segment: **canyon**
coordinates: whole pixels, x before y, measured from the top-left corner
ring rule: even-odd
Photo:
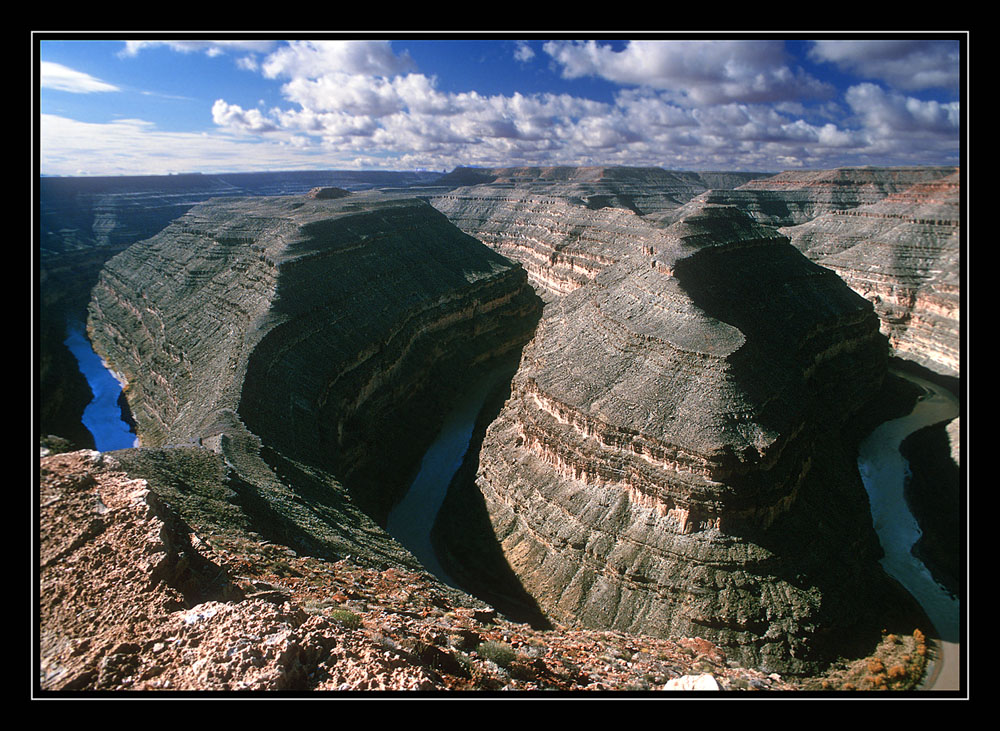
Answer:
[[[960,172],[953,168],[864,168],[763,174],[595,168],[458,169],[446,175],[374,180],[281,176],[219,193],[216,183],[169,197],[120,194],[114,226],[92,201],[116,201],[114,193],[93,194],[70,215],[65,189],[43,195],[41,436],[51,452],[55,435],[90,447],[70,426],[81,400],[69,362],[57,346],[60,318],[86,310],[93,347],[122,381],[142,447],[111,452],[104,462],[154,493],[221,567],[276,545],[297,561],[304,556],[361,571],[415,572],[454,611],[493,611],[542,637],[590,632],[704,643],[702,658],[727,658],[728,666],[817,679],[840,658],[863,655],[886,633],[907,634],[925,621],[910,597],[878,564],[881,551],[856,466],[857,443],[874,424],[904,411],[917,397],[887,371],[891,356],[957,389],[960,374]],[[488,395],[464,462],[449,487],[432,534],[439,561],[461,589],[438,582],[384,528],[449,409],[463,391],[509,360],[511,376]],[[80,632],[45,622],[43,688],[92,687],[105,651],[76,651],[91,669],[70,672]],[[216,601],[247,601],[247,580],[183,593],[174,612]],[[954,536],[925,548],[954,568]],[[927,438],[957,443],[957,419]],[[45,580],[73,551],[46,560]],[[957,516],[961,484],[943,498]],[[694,669],[675,662],[669,678]],[[42,473],[58,474],[50,455]],[[321,687],[297,677],[293,687]],[[184,543],[183,555],[206,553]],[[947,458],[959,470],[957,447]]]

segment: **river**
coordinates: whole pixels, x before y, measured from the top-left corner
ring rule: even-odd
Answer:
[[[501,379],[512,375],[514,369],[508,364],[496,368],[461,394],[448,414],[436,438],[423,457],[419,470],[404,498],[389,512],[386,530],[419,559],[426,569],[444,582],[456,588],[460,588],[457,582],[446,573],[438,560],[431,542],[431,531],[452,479],[464,460],[478,416],[490,392],[499,384]]]
[[[885,555],[881,562],[887,573],[899,581],[920,603],[937,631],[940,642],[939,655],[925,688],[937,690],[959,690],[959,653],[960,601],[933,578],[930,572],[912,552],[912,548],[921,535],[921,531],[905,500],[904,489],[909,465],[899,451],[899,446],[908,435],[924,427],[950,420],[959,415],[959,400],[947,390],[920,378],[907,374],[895,372],[923,389],[923,393],[910,414],[881,424],[860,444],[858,466],[870,500],[874,526]]]
[[[67,336],[64,343],[77,360],[80,370],[90,387],[94,397],[83,412],[82,423],[94,437],[95,447],[100,452],[138,446],[138,441],[130,426],[123,421],[119,398],[122,392],[122,387],[103,361],[93,350],[82,323],[70,321],[67,325]]]

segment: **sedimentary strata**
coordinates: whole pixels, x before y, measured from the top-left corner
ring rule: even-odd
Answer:
[[[348,197],[307,196],[212,200],[195,208],[154,237],[133,246],[109,262],[94,290],[89,325],[94,347],[127,382],[126,392],[143,446],[202,443],[221,451],[240,475],[251,482],[274,482],[275,462],[288,459],[319,466],[348,486],[369,512],[377,516],[389,508],[444,411],[434,406],[491,361],[521,347],[530,335],[539,305],[522,269],[468,237],[423,201],[359,193]]]
[[[720,643],[749,662],[800,671],[829,658],[840,632],[870,629],[894,592],[876,565],[878,547],[868,519],[863,489],[839,436],[839,426],[878,389],[886,369],[886,347],[871,306],[830,272],[807,260],[776,231],[759,225],[733,207],[705,206],[637,246],[627,247],[587,284],[550,303],[511,387],[511,396],[482,441],[475,483],[501,551],[527,592],[555,620],[659,635],[696,634]],[[475,567],[463,574],[474,581]]]
[[[403,187],[428,180],[433,174],[368,171],[292,171],[281,172],[205,175],[131,176],[40,179],[38,205],[40,312],[40,332],[39,345],[42,404],[39,422],[40,433],[70,436],[80,445],[92,443],[77,423],[91,396],[64,344],[66,320],[85,321],[90,293],[105,262],[131,244],[152,236],[197,204],[214,197],[304,194],[316,186],[337,186],[355,191],[379,185]]]
[[[528,168],[458,169],[438,182],[462,183],[466,186],[435,195],[430,199],[455,225],[508,257],[523,264],[542,295],[549,298],[570,292],[593,279],[603,268],[618,261],[626,250],[645,240],[658,237],[642,218],[673,210],[711,187],[734,186],[756,176],[749,173],[693,173],[668,171],[655,168],[583,167]]]
[[[776,227],[798,225],[830,212],[843,211],[874,203],[919,183],[934,181],[956,172],[956,168],[942,167],[847,167],[828,170],[789,171],[772,176],[756,178],[730,190],[711,190],[691,199],[690,205],[696,207],[705,204],[734,205],[759,222]],[[672,214],[668,211],[654,217],[668,222],[685,213],[681,211]]]
[[[483,433],[445,509],[440,534],[448,571],[477,591],[499,574],[480,560],[490,551],[503,562],[504,586],[550,621],[667,637],[698,636],[718,643],[740,661],[773,670],[810,672],[891,622],[894,609],[911,606],[882,573],[864,491],[840,427],[880,388],[888,348],[872,306],[831,271],[843,256],[845,280],[858,240],[821,252],[803,228],[774,229],[824,212],[847,228],[893,220],[933,237],[953,231],[946,213],[892,214],[900,190],[926,173],[893,173],[882,179],[871,170],[779,177],[774,190],[706,192],[714,184],[735,185],[746,177],[603,168],[526,168],[457,172],[427,197],[431,202],[324,187],[302,196],[210,200],[108,262],[94,291],[88,327],[96,349],[123,378],[142,444],[134,472],[155,471],[189,521],[207,503],[173,474],[192,455],[209,455],[223,487],[209,502],[222,514],[232,502],[265,538],[332,561],[348,554],[369,567],[416,565],[377,525],[400,495],[454,393],[530,340],[499,416]],[[933,270],[958,266],[947,243],[920,247],[873,291],[888,301],[892,278],[913,280],[917,291],[949,292]],[[929,304],[909,319],[930,338],[935,309]],[[893,340],[896,351],[932,352],[919,336]],[[874,236],[892,250],[893,234]]]
[[[960,279],[961,229],[959,176],[957,172],[937,180],[919,183],[888,196],[878,202],[841,211],[826,213],[804,224],[782,229],[796,247],[816,262],[837,272],[850,287],[872,301],[895,355],[917,363],[945,376],[957,377],[960,373]]]

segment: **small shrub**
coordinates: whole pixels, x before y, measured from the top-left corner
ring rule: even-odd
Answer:
[[[477,651],[480,656],[495,663],[498,667],[507,668],[516,658],[516,653],[512,647],[508,644],[503,642],[487,641],[478,646]]]
[[[906,678],[907,674],[905,667],[900,663],[889,668],[888,672],[888,676],[890,680],[898,682]]]
[[[362,624],[360,616],[346,609],[341,608],[329,611],[329,617],[349,629],[358,629]]]

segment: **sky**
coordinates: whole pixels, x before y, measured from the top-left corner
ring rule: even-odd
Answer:
[[[125,175],[328,169],[450,170],[458,166],[593,165],[653,166],[676,170],[776,171],[859,165],[956,165],[965,128],[960,102],[967,103],[960,35],[898,34],[799,37],[705,34],[613,39],[527,33],[486,38],[453,35],[390,37],[367,34],[297,38],[188,34],[174,38],[139,34],[123,37],[35,33],[35,141],[40,175]]]

